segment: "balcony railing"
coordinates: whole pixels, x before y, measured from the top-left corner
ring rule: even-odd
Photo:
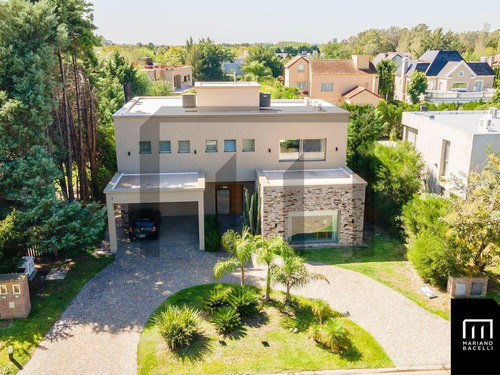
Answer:
[[[448,91],[428,90],[424,96],[425,100],[429,100],[448,99],[476,100],[483,99],[487,101],[491,99],[496,90],[492,89],[485,89],[484,91],[472,92],[452,91]]]

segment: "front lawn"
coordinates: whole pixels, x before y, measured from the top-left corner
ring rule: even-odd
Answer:
[[[431,285],[424,283],[418,275],[411,262],[406,259],[406,251],[403,243],[387,235],[376,231],[368,247],[336,249],[307,249],[300,252],[307,261],[334,265],[361,273],[378,281],[397,291],[427,310],[450,321],[450,299],[446,293]],[[439,298],[429,299],[419,290],[423,286],[428,286],[437,294]]]
[[[291,308],[283,304],[284,293],[273,292],[273,302],[264,305],[262,312],[256,317],[247,321],[234,333],[226,338],[217,333],[204,312],[202,318],[203,334],[196,339],[188,348],[170,351],[152,319],[168,305],[185,305],[202,311],[203,299],[214,289],[223,289],[228,290],[238,286],[226,284],[208,284],[185,289],[171,296],[157,309],[143,331],[138,348],[138,374],[219,374],[236,373],[240,374],[281,372],[288,371],[357,368],[369,368],[392,367],[393,363],[371,335],[347,318],[342,317],[338,318],[350,332],[353,346],[342,354],[331,352],[319,346],[308,336],[307,329],[316,320],[311,310],[311,300],[295,296],[295,301]],[[299,332],[295,334],[290,332],[289,328],[298,328]]]
[[[87,253],[68,263],[69,270],[64,280],[46,281],[43,285],[42,292],[31,298],[32,309],[30,315],[25,319],[16,319],[9,325],[4,321],[0,321],[0,369],[7,367],[14,373],[18,371],[18,367],[25,365],[44,336],[59,318],[69,304],[90,279],[114,260],[112,256],[100,256]],[[14,359],[18,364],[12,363],[8,358],[7,346],[13,346],[14,352]]]

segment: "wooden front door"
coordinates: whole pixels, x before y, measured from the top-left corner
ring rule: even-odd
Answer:
[[[216,185],[216,214],[241,214],[243,209],[243,184],[234,184],[232,185]]]

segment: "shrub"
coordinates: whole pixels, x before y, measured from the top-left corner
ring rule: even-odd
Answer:
[[[256,315],[259,311],[259,307],[260,303],[259,299],[255,291],[251,289],[247,288],[236,288],[229,294],[228,299],[230,304],[239,314],[243,319]]]
[[[320,324],[322,324],[322,322],[323,318],[331,314],[332,310],[328,304],[328,303],[322,300],[314,300],[311,306],[312,313],[319,318]]]
[[[197,335],[201,333],[200,322],[200,312],[185,306],[180,308],[176,306],[167,306],[167,308],[155,318],[155,323],[160,333],[165,340],[170,349],[174,349],[190,345]]]
[[[205,251],[212,252],[220,250],[221,246],[221,237],[219,231],[219,224],[216,215],[206,215],[204,224],[205,228]]]
[[[236,309],[230,306],[222,306],[217,309],[212,315],[211,320],[215,327],[217,331],[222,334],[227,334],[235,330],[240,324],[241,319],[239,314]]]
[[[333,318],[331,318],[326,321],[324,325],[320,325],[316,324],[311,326],[310,331],[310,335],[314,340],[330,350],[338,352],[339,351],[345,351],[351,344],[348,332],[341,322]]]
[[[227,291],[217,290],[212,290],[209,295],[205,298],[204,303],[204,309],[212,312],[223,306],[229,306]]]

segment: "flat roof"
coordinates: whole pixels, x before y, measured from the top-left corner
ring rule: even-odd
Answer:
[[[194,117],[199,116],[223,116],[246,115],[271,115],[306,114],[318,116],[336,114],[349,114],[345,110],[323,100],[312,100],[321,104],[321,110],[311,105],[306,105],[304,99],[279,99],[271,100],[271,106],[267,108],[244,109],[216,108],[212,112],[206,108],[201,111],[197,111],[196,108],[182,108],[182,97],[178,96],[160,97],[148,96],[146,97],[136,97],[127,103],[112,116],[116,118],[122,117],[167,116],[190,116]]]
[[[403,125],[411,126],[415,124],[408,124],[404,122],[408,120],[419,121],[426,120],[441,124],[464,132],[473,134],[496,135],[500,134],[500,118],[493,118],[492,121],[491,131],[487,132],[479,129],[479,120],[489,113],[487,111],[422,111],[418,112],[403,112]]]
[[[363,179],[346,167],[343,167],[335,169],[316,169],[294,170],[257,170],[257,174],[259,179],[259,184],[265,186],[306,186],[329,185],[348,185],[359,184],[366,185],[366,183]]]
[[[205,183],[204,172],[194,172],[162,173],[127,174],[123,173],[116,173],[105,189],[104,193],[116,193],[162,191],[183,190],[193,190],[197,189],[202,190],[205,188]]]
[[[220,82],[214,81],[216,82],[207,81],[209,82],[197,82],[195,83],[195,87],[200,88],[208,87],[209,88],[237,88],[244,87],[242,88],[251,87],[261,87],[261,86],[258,82],[250,81],[225,82]]]

